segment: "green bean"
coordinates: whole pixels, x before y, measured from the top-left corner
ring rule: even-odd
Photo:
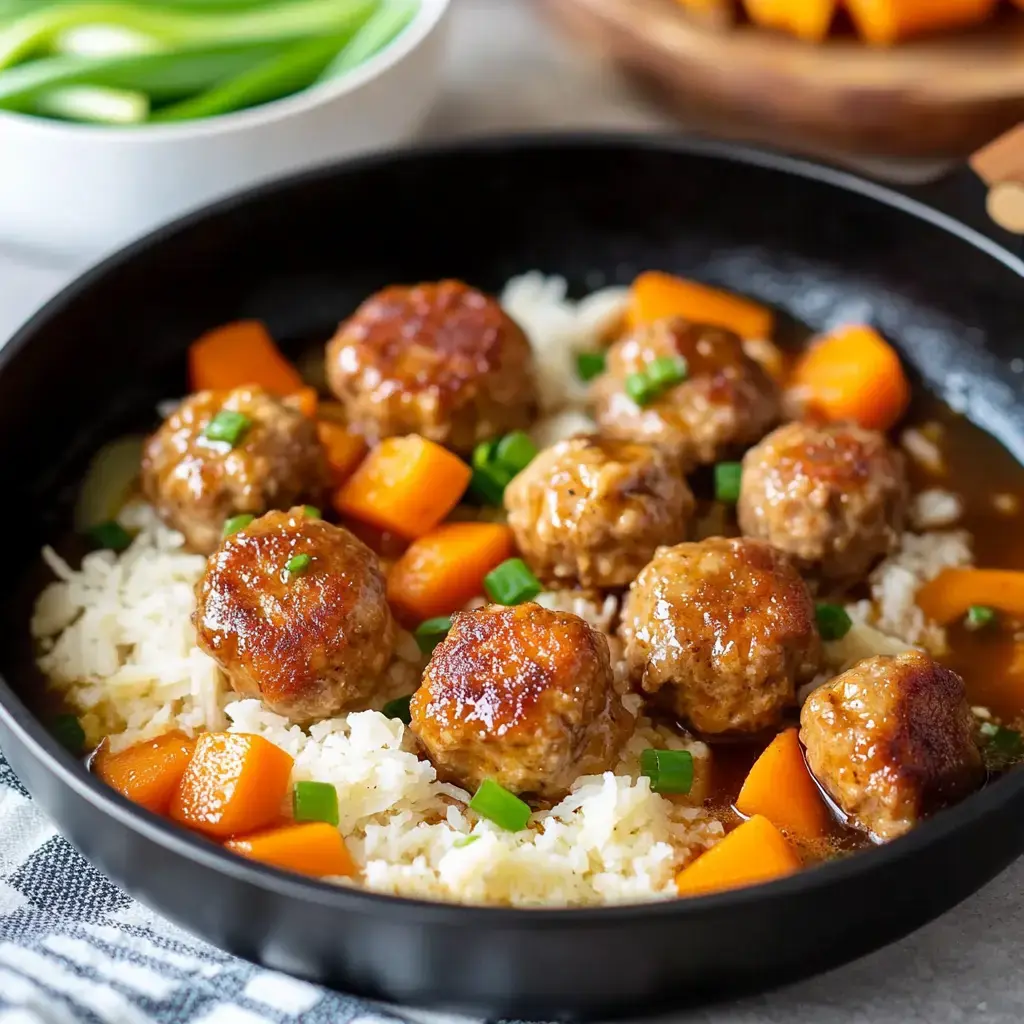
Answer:
[[[383,0],[376,12],[364,22],[347,45],[343,47],[321,76],[321,81],[338,77],[368,60],[395,39],[414,17],[419,7],[419,0]]]
[[[31,106],[31,113],[42,116],[95,124],[120,125],[139,124],[147,119],[150,108],[150,99],[145,93],[94,86],[73,86],[47,91],[38,96]]]

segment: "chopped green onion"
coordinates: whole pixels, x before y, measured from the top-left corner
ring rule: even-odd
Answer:
[[[301,553],[292,556],[285,564],[285,570],[290,577],[300,576],[308,570],[312,562],[312,558],[309,554]]]
[[[487,594],[496,603],[508,606],[516,605],[532,599],[540,593],[543,587],[521,558],[511,558],[502,563],[484,577],[484,586]]]
[[[340,821],[338,795],[335,786],[328,783],[312,781],[300,781],[295,784],[293,791],[293,817],[296,822],[325,822],[336,827]]]
[[[215,441],[225,442],[233,447],[237,444],[252,425],[251,419],[243,414],[232,410],[221,409],[208,423],[203,432],[204,436],[210,440]]]
[[[141,92],[86,85],[64,87],[42,92],[34,101],[29,112],[38,116],[87,123],[111,125],[130,125],[145,122],[150,112],[150,101],[148,96]]]
[[[584,352],[577,355],[576,363],[577,375],[583,382],[589,382],[604,373],[606,366],[606,355],[602,352]]]
[[[492,465],[496,460],[496,455],[498,443],[498,439],[493,439],[476,444],[473,452],[471,462],[474,469],[486,469]]]
[[[509,481],[498,478],[493,472],[493,466],[486,469],[474,469],[472,475],[469,487],[470,493],[481,503],[488,506],[501,507],[503,500],[505,487]]]
[[[734,504],[739,500],[742,476],[742,465],[738,462],[720,462],[714,466],[714,483],[716,500],[725,503]]]
[[[841,605],[823,602],[817,602],[816,607],[816,619],[819,632],[823,641],[837,641],[846,636],[853,624],[849,615]]]
[[[251,514],[240,514],[230,518],[225,522],[222,533],[222,537],[226,538],[235,534],[254,522],[255,516]]]
[[[308,504],[303,506],[303,512],[305,517],[313,519],[318,519],[322,518],[322,513],[320,509],[313,505]]]
[[[480,785],[468,806],[482,817],[486,818],[506,831],[517,832],[526,827],[531,813],[529,806],[519,798],[492,780],[486,778]]]
[[[499,465],[509,471],[513,476],[525,469],[537,454],[537,448],[529,436],[523,431],[515,431],[504,436],[498,443],[495,452],[495,457]]]
[[[77,756],[81,754],[85,745],[85,733],[79,720],[76,716],[69,714],[62,714],[55,717],[51,724],[51,734],[71,753]]]
[[[964,624],[966,628],[973,631],[981,629],[993,623],[996,618],[996,611],[992,607],[981,605],[971,605],[968,610],[965,617]]]
[[[987,740],[986,753],[990,755],[991,759],[998,761],[1010,761],[1018,759],[1024,752],[1024,737],[1017,731],[992,722],[985,722],[979,728],[979,732]]]
[[[685,750],[668,750],[648,748],[641,753],[641,775],[650,778],[651,788],[655,793],[664,793],[685,794],[690,792],[694,776],[694,766],[692,754]]]
[[[653,386],[662,392],[686,380],[688,373],[688,363],[682,356],[663,356],[657,358],[650,363],[646,370],[646,376]]]
[[[453,848],[463,848],[467,847],[478,840],[481,835],[474,833],[456,839],[453,843]]]
[[[418,3],[413,0],[387,0],[361,27],[322,74],[319,80],[326,81],[346,72],[367,60],[386,46],[406,27],[418,10]]]
[[[132,542],[132,537],[120,524],[114,521],[110,521],[95,525],[89,530],[89,535],[93,543],[99,548],[120,552],[126,550]]]
[[[624,385],[627,395],[639,406],[644,406],[650,403],[656,396],[657,390],[645,373],[640,372],[630,374],[625,378]]]
[[[452,626],[452,620],[450,616],[441,616],[424,621],[414,630],[414,636],[421,651],[426,655],[430,655],[433,651],[447,635]]]
[[[412,695],[408,695],[388,702],[382,707],[382,714],[389,718],[402,721],[405,725],[409,725],[411,721],[411,715],[410,704]]]

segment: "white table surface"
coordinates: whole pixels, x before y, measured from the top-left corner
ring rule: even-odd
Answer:
[[[963,1022],[1018,1024],[1024,1020],[1024,976],[1020,927],[1024,920],[1024,862],[1020,862],[978,894],[910,938],[826,976],[739,1004],[696,1012],[685,1018],[698,1024],[959,1024]],[[643,105],[610,74],[573,51],[533,16],[527,0],[457,0],[449,73],[445,94],[425,133],[429,137],[516,130],[578,128],[667,129],[672,123]],[[0,249],[0,341],[83,267],[48,263],[45,259]]]

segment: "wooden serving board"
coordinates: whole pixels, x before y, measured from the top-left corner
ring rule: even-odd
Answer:
[[[883,49],[868,48],[852,38],[838,38],[817,46],[747,25],[717,30],[694,23],[672,0],[538,0],[568,32],[612,59],[619,67],[685,117],[689,123],[731,135],[808,151],[909,158],[963,158],[1024,119],[1024,15],[1011,12],[978,29]]]

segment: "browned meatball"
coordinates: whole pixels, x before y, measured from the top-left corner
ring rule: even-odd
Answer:
[[[274,508],[286,508],[301,502],[319,503],[326,493],[329,477],[325,456],[312,421],[293,408],[255,386],[229,391],[203,391],[186,398],[146,443],[142,463],[142,488],[147,499],[154,505],[166,523],[184,535],[189,548],[208,555],[220,541],[225,520],[241,513],[259,514]],[[238,441],[212,440],[205,434],[212,420],[221,411],[246,417]]]
[[[982,782],[983,768],[962,678],[923,653],[913,651],[898,655],[873,657],[862,661],[812,692],[802,708],[800,733],[810,770],[854,826],[886,841],[908,832],[925,816],[964,797]]]
[[[540,453],[505,489],[505,504],[518,548],[540,579],[550,586],[578,585],[585,588],[610,588],[628,585],[660,546],[685,540],[694,505],[693,495],[677,467],[663,452],[651,446],[591,436],[567,439]]]
[[[745,455],[737,516],[744,535],[764,539],[791,555],[801,568],[826,581],[841,583],[862,578],[876,561],[893,551],[902,533],[908,502],[908,488],[903,457],[881,433],[850,424],[818,425],[792,422],[774,431]]]
[[[579,617],[528,603],[514,607],[491,606],[472,612],[455,614],[451,631],[434,652],[411,704],[412,727],[441,777],[472,791],[488,777],[511,791],[553,801],[564,795],[577,777],[609,770],[633,723],[613,687],[607,639]]]
[[[470,451],[476,443],[531,424],[537,408],[533,355],[524,333],[494,299],[456,280],[410,286],[391,286],[369,298],[339,329],[327,348],[327,377],[333,391],[346,408],[351,425],[372,440],[415,432],[464,453]]]
[[[681,459],[685,468],[712,463],[742,447],[757,442],[780,417],[780,395],[775,384],[759,364],[745,354],[740,338],[727,330],[698,325],[676,318],[640,328],[611,347],[607,356],[607,372],[597,379],[592,390],[595,415],[603,433],[611,436],[660,445]],[[641,409],[626,393],[626,377],[645,370],[657,357],[684,357],[688,365],[688,378]]]
[[[300,723],[321,719],[366,702],[380,682],[395,647],[396,630],[385,596],[385,580],[374,554],[349,532],[295,508],[287,512],[270,512],[223,541],[196,587],[197,607],[193,616],[199,646],[219,663],[237,694],[261,698],[268,709]]]
[[[632,682],[702,733],[753,732],[778,724],[786,708],[794,705],[796,688],[814,677],[821,662],[821,647],[811,594],[787,556],[763,542],[746,539],[714,538],[661,550],[636,579],[625,602],[620,629]]]

